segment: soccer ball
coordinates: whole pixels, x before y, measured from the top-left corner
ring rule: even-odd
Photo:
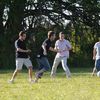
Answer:
[[[97,72],[97,77],[100,77],[100,71]]]

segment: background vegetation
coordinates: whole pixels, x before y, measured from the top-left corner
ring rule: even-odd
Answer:
[[[100,35],[100,1],[98,0],[0,0],[0,69],[13,69],[15,65],[15,53],[14,42],[17,38],[19,31],[24,30],[26,30],[28,37],[27,39],[28,47],[32,49],[33,53],[32,51],[31,57],[33,62],[33,64],[36,68],[36,63],[35,56],[41,44],[46,37],[48,31],[51,30],[55,31],[57,34],[61,31],[64,31],[66,35],[66,38],[69,39],[72,44],[73,48],[73,49],[70,54],[69,65],[73,67],[93,67],[92,54],[93,44],[99,40],[97,39]],[[49,55],[51,65],[54,58],[55,52]],[[36,43],[33,42],[32,38],[35,34],[36,39]]]

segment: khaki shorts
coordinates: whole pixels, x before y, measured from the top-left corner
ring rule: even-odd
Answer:
[[[17,70],[21,70],[24,64],[28,69],[32,67],[32,63],[29,58],[17,58],[16,61],[16,68]]]

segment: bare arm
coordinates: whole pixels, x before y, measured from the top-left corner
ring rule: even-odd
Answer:
[[[27,53],[27,52],[31,52],[31,50],[27,49],[29,50],[24,50],[20,48],[17,48],[17,51]]]
[[[94,47],[93,52],[93,60],[97,59],[96,58],[96,49]]]
[[[30,52],[32,51],[28,49],[26,50],[21,49],[20,43],[17,41],[16,40],[15,45],[16,51],[17,51],[25,53]]]
[[[43,54],[46,55],[47,55],[46,45],[48,44],[44,43],[42,45],[43,50]]]
[[[58,50],[56,48],[50,47],[49,50],[54,52],[58,52]]]
[[[46,51],[46,45],[48,44],[44,43],[42,45],[43,50]]]
[[[47,54],[46,45],[48,45],[44,42],[42,45],[43,51],[44,49],[44,54]],[[52,47],[50,47],[49,50],[54,52],[58,52],[58,50]]]
[[[60,52],[57,48],[57,41],[56,41],[54,49],[53,47],[50,47],[49,50],[55,52]]]

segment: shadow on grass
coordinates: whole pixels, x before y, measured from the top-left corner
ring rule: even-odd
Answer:
[[[92,72],[92,68],[83,68],[79,67],[81,68],[69,68],[72,74],[73,73],[91,73]],[[61,73],[65,71],[61,68],[58,68],[57,73]]]
[[[75,75],[76,74],[80,74],[91,73],[92,72],[92,68],[83,68],[79,67],[81,68],[70,68],[71,73]],[[13,70],[0,70],[0,74],[7,74],[5,73],[9,74],[7,73],[13,73],[15,71]],[[62,73],[63,75],[64,71],[62,68],[63,67],[59,68],[58,67],[57,72],[58,74]],[[22,69],[24,70],[20,71],[20,73],[28,73],[28,70],[26,69]],[[33,74],[34,73],[38,70],[33,70]],[[49,72],[45,72],[48,73],[50,74],[50,70]]]

